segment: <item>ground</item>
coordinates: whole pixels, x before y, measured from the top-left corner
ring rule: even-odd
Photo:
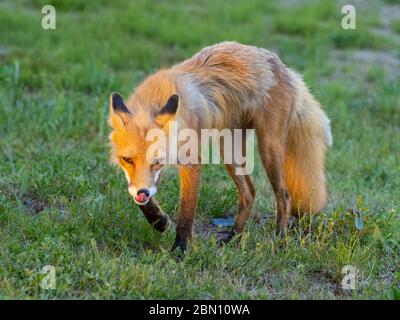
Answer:
[[[95,298],[304,299],[331,299],[400,298],[400,234],[399,203],[400,177],[400,5],[398,1],[345,1],[356,6],[357,30],[341,29],[341,1],[214,1],[210,0],[154,2],[148,1],[80,1],[4,0],[0,5],[0,298]],[[327,173],[330,197],[326,211],[309,221],[302,221],[291,229],[284,240],[274,237],[273,200],[268,181],[257,159],[254,175],[258,192],[255,210],[261,219],[250,221],[239,245],[230,244],[221,248],[216,245],[217,228],[210,225],[211,218],[235,215],[236,189],[221,166],[208,166],[204,168],[194,239],[184,259],[178,263],[169,250],[175,237],[173,227],[164,236],[152,230],[128,194],[123,172],[108,163],[107,119],[109,96],[112,91],[119,91],[126,97],[145,76],[160,67],[169,65],[189,57],[203,47],[224,40],[234,40],[267,48],[278,53],[287,65],[299,71],[331,119],[334,143],[327,156]],[[158,196],[161,206],[176,221],[179,197],[179,187],[175,169],[170,169],[164,177]],[[56,30],[45,31],[41,28],[42,6],[51,2],[57,10]],[[355,290],[343,290],[341,270],[346,265],[358,268]],[[43,290],[41,268],[49,264],[56,268],[56,285],[54,290]]]

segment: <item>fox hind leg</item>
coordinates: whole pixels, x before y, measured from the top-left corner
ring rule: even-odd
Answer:
[[[242,232],[244,228],[246,222],[251,214],[256,192],[251,177],[247,174],[240,175],[236,173],[236,169],[241,168],[242,170],[245,166],[245,164],[238,164],[233,161],[232,160],[233,164],[225,163],[225,167],[229,175],[232,179],[237,187],[238,193],[238,212],[236,217],[234,226],[232,232],[224,241],[225,242],[230,240],[234,234],[238,234]],[[246,136],[244,132],[242,138],[242,148],[241,152],[244,157],[246,156]],[[221,154],[223,158],[224,152],[225,151],[221,149]],[[235,152],[239,152],[239,150],[232,149]],[[232,159],[235,159],[234,154]]]
[[[233,229],[233,234],[237,234],[242,232],[244,228],[245,224],[249,217],[251,213],[255,196],[255,189],[250,177],[247,175],[237,175],[235,171],[237,167],[231,164],[225,164],[226,169],[228,173],[233,180],[238,190],[239,195],[238,206],[238,211]]]
[[[290,195],[286,188],[283,175],[285,150],[284,145],[280,139],[275,141],[270,137],[266,142],[262,136],[259,140],[259,148],[261,160],[266,171],[272,187],[275,197],[276,221],[276,234],[284,233],[288,225],[291,208],[291,204]]]

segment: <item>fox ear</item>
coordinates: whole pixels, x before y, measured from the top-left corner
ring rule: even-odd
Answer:
[[[177,94],[173,94],[169,99],[163,108],[156,114],[156,118],[155,119],[157,123],[161,126],[164,126],[166,122],[167,122],[172,119],[175,115],[177,111],[179,104],[179,97]]]
[[[175,115],[176,112],[179,104],[179,96],[175,94],[171,96],[165,106],[160,110],[159,115],[167,114],[171,115]]]
[[[110,104],[114,112],[118,113],[120,112],[130,114],[129,110],[128,110],[123,101],[123,99],[118,93],[114,92],[113,92],[110,97]]]
[[[112,113],[117,115],[123,122],[125,124],[128,118],[127,116],[131,115],[130,111],[128,109],[124,103],[123,99],[118,93],[114,92],[113,92],[110,97],[110,108]]]

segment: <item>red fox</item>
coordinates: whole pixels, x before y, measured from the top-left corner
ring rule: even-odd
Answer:
[[[154,198],[164,163],[156,157],[149,159],[145,156],[151,142],[146,140],[146,134],[152,129],[160,129],[166,132],[173,119],[178,123],[179,129],[190,128],[199,133],[203,129],[254,129],[257,135],[259,154],[275,195],[276,229],[277,234],[285,232],[290,215],[315,214],[323,209],[327,198],[324,163],[325,151],[332,142],[330,121],[299,75],[284,65],[277,55],[265,49],[233,42],[223,42],[204,48],[191,58],[168,69],[162,69],[145,79],[125,102],[119,94],[113,92],[110,98],[109,125],[113,130],[110,136],[112,161],[120,166],[125,173],[129,191],[149,222],[159,231],[164,232],[170,224],[170,219],[160,208]],[[176,229],[176,237],[172,250],[179,248],[185,251],[191,238],[199,190],[201,164],[178,164],[180,179],[180,206]],[[235,168],[244,165],[233,163],[224,166],[238,188],[238,212],[231,235],[242,232],[246,221],[250,216],[256,192],[250,175],[236,175]]]

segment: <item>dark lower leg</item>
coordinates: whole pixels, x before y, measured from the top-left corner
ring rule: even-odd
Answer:
[[[150,198],[149,202],[147,204],[139,206],[139,207],[145,216],[147,220],[157,231],[164,232],[168,227],[170,223],[170,220],[167,214],[164,213],[153,198]]]
[[[285,189],[281,186],[278,190],[274,190],[276,201],[276,234],[282,234],[285,232],[288,225],[289,219],[289,214],[291,209],[290,206],[290,196],[287,190]]]
[[[234,226],[231,234],[237,234],[242,232],[244,228],[246,222],[251,213],[254,199],[255,195],[255,190],[250,178],[246,175],[235,175],[235,166],[227,164],[225,166],[229,174],[235,183],[237,187],[239,195],[238,207],[238,211]]]

